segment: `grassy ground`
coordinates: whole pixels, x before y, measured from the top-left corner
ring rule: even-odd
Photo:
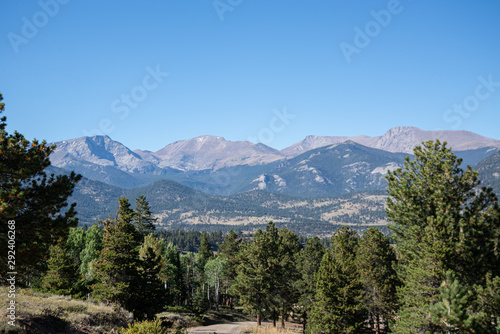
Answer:
[[[104,333],[119,333],[120,329],[126,326],[133,321],[131,314],[125,310],[89,301],[73,300],[69,297],[35,292],[29,289],[22,289],[16,293],[15,301],[16,313],[15,327],[7,324],[9,320],[7,307],[9,302],[7,288],[0,286],[0,334],[7,333],[42,333],[46,334],[59,333],[91,334]],[[185,328],[226,322],[245,321],[252,321],[256,318],[247,316],[239,309],[232,310],[223,307],[219,312],[211,310],[204,314],[200,315],[193,314],[183,307],[168,308],[168,310],[157,315],[170,329],[169,333],[182,333]]]
[[[127,325],[132,319],[131,314],[123,309],[119,309],[97,303],[76,300],[63,296],[56,296],[48,294],[40,293],[27,289],[22,289],[16,293],[15,302],[16,310],[15,328],[3,321],[0,327],[0,333],[76,333],[87,333],[91,334],[108,332],[113,329],[118,329]],[[1,288],[0,299],[0,318],[9,320],[7,307],[10,299],[7,299],[7,288]]]

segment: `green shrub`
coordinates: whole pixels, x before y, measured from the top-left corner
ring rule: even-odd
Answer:
[[[137,322],[133,324],[129,324],[128,328],[125,328],[120,331],[121,334],[166,334],[168,333],[166,329],[162,327],[162,321],[159,319],[155,319],[157,320],[151,321],[146,320],[141,322]]]

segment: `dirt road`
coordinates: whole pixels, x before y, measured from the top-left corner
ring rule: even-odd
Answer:
[[[243,328],[249,327],[256,326],[256,322],[255,321],[251,322],[235,322],[218,324],[206,326],[196,327],[190,328],[187,333],[194,334],[210,334],[214,333],[223,334],[239,334]],[[273,324],[271,323],[262,323],[265,324]]]

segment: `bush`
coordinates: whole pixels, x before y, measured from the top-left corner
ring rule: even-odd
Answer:
[[[128,328],[125,328],[120,331],[121,334],[167,334],[168,330],[162,327],[162,321],[159,319],[155,319],[157,320],[151,321],[146,320],[141,322],[137,322],[133,324],[129,324]]]

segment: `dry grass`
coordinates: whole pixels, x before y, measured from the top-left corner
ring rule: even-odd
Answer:
[[[123,309],[118,309],[95,302],[96,303],[86,301],[74,300],[66,296],[59,296],[35,292],[29,289],[21,289],[17,291],[15,299],[16,304],[16,318],[15,322],[18,327],[35,332],[43,332],[50,333],[54,331],[65,333],[100,333],[107,332],[113,328],[119,328],[127,325],[128,322],[132,320],[131,314]],[[0,305],[6,305],[10,301],[7,298],[6,288],[2,286],[0,296]],[[2,306],[0,310],[0,317],[5,319],[7,315],[7,308]]]
[[[275,327],[271,325],[264,325],[260,326],[255,326],[244,328],[241,333],[246,334],[244,333],[253,334],[293,334],[302,333],[302,331],[301,330],[296,328],[297,327],[287,328],[282,328],[279,326]]]

